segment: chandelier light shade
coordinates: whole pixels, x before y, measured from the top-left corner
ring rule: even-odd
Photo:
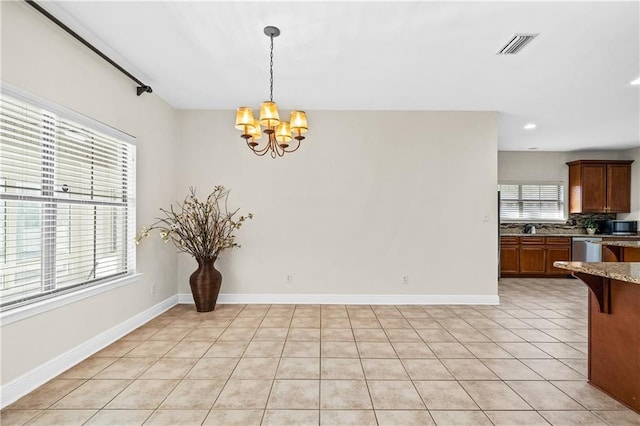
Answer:
[[[270,39],[270,99],[261,103],[259,119],[255,118],[252,109],[245,106],[237,108],[235,127],[242,132],[241,136],[246,142],[248,146],[256,155],[263,156],[268,152],[272,158],[281,157],[286,153],[294,152],[300,147],[301,141],[305,139],[304,133],[308,131],[307,117],[305,111],[291,111],[290,121],[281,121],[277,105],[273,100],[273,39],[281,34],[277,27],[268,26],[264,28],[264,32]],[[266,136],[264,143],[258,141],[262,140],[263,132]]]

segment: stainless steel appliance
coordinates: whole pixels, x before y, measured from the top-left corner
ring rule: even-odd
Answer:
[[[591,262],[602,262],[602,245],[597,243],[602,241],[602,238],[592,237],[573,237],[572,242],[572,261]]]
[[[613,220],[597,221],[599,233],[603,234],[612,235],[636,235],[638,232],[638,221]]]

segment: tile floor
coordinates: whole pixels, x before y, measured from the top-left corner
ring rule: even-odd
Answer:
[[[178,305],[3,410],[0,423],[7,425],[281,425],[640,425],[640,417],[586,383],[586,287],[576,280],[554,279],[504,279],[499,283],[501,306],[220,305],[213,313],[198,314],[192,306]]]

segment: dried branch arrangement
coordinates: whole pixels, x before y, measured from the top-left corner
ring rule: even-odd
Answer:
[[[157,218],[157,221],[148,227],[143,227],[139,235],[135,237],[136,244],[149,235],[152,230],[156,229],[160,230],[160,237],[166,242],[172,241],[180,252],[188,253],[196,258],[216,258],[220,252],[228,248],[241,247],[235,241],[234,231],[240,228],[245,220],[254,218],[252,213],[234,218],[238,213],[239,209],[229,212],[227,203],[230,190],[217,185],[204,201],[197,198],[195,189],[191,187],[188,194],[182,203],[178,202],[171,205],[169,209],[160,209],[164,217]]]

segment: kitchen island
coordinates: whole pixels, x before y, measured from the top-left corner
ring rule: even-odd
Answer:
[[[568,262],[560,261],[553,263],[555,267],[570,271],[589,287],[588,318],[588,378],[590,383],[640,413],[640,262]]]
[[[602,251],[602,260],[606,262],[640,262],[640,241],[626,240],[603,240],[600,244],[603,246]]]

